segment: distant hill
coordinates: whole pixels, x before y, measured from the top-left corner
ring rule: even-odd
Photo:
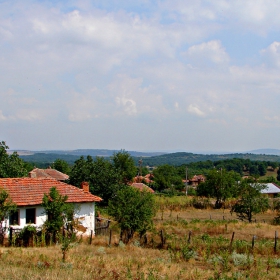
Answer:
[[[36,151],[18,150],[17,152],[18,154],[23,156],[27,155],[44,154],[50,154],[55,155],[53,154],[63,155],[84,156],[91,155],[89,156],[95,157],[97,156],[108,157],[112,156],[115,153],[121,151],[119,150],[96,149],[77,149],[75,150],[50,150]],[[143,152],[131,151],[127,151],[131,156],[138,157],[145,157],[156,156],[164,154],[163,152]],[[13,150],[9,150],[9,154],[13,152]]]
[[[157,166],[163,164],[167,164],[176,166],[193,162],[206,161],[217,161],[221,160],[237,158],[244,159],[249,159],[253,161],[271,161],[280,162],[280,156],[274,155],[255,154],[251,153],[244,153],[224,154],[220,155],[216,154],[208,155],[197,154],[181,152],[179,153],[175,153],[156,156],[155,157],[143,158],[143,165],[153,166]]]
[[[279,155],[280,157],[280,150],[278,149],[256,149],[258,150],[253,150],[248,153],[257,154],[273,155]]]
[[[139,158],[143,160],[143,166],[157,166],[161,165],[166,164],[177,166],[193,162],[206,161],[216,161],[235,158],[248,159],[255,161],[269,161],[280,162],[280,156],[276,155],[268,154],[241,153],[227,154],[212,154],[208,155],[202,154],[197,154],[182,152],[165,154],[163,153],[146,153],[142,152],[128,151],[135,161],[135,163],[137,166]],[[89,155],[93,157],[99,156],[108,158],[114,154],[115,150],[106,150],[80,149],[82,150],[64,151],[49,151],[28,153],[28,151],[24,151],[24,153],[19,155],[25,162],[30,162],[38,167],[46,167],[52,163],[58,158],[66,161],[70,164],[73,165],[76,160],[80,158],[80,156],[85,156]]]

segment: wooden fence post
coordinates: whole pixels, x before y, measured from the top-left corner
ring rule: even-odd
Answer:
[[[255,242],[256,236],[254,235],[252,239],[252,249],[254,249]]]
[[[165,243],[164,233],[162,229],[160,232],[161,242],[161,247],[163,247]]]
[[[12,245],[13,231],[11,226],[9,229],[9,245],[11,246]]]
[[[110,228],[109,235],[109,241],[108,244],[110,248],[111,245],[112,231]]]
[[[188,242],[189,244],[191,241],[191,239],[192,231],[189,231]]]
[[[274,253],[277,253],[277,245],[278,233],[279,232],[275,231],[275,235],[274,248]]]
[[[93,230],[91,230],[90,238],[90,242],[89,242],[91,246],[92,242]]]
[[[233,232],[232,235],[230,243],[230,248],[231,250],[232,246],[234,238],[235,232]]]

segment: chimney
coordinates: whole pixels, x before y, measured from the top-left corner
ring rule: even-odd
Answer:
[[[36,178],[36,173],[32,171],[31,171],[28,173],[28,177],[31,178]]]
[[[87,182],[82,182],[81,185],[81,189],[82,187],[83,191],[89,193],[89,183]]]

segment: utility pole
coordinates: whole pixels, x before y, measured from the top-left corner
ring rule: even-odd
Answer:
[[[186,195],[187,197],[188,187],[188,182],[187,175],[188,169],[186,166]]]
[[[142,176],[142,164],[143,162],[142,157],[138,162],[139,165],[138,176]]]

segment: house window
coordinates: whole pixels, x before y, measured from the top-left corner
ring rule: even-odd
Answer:
[[[34,208],[30,208],[26,209],[26,224],[36,224],[36,209]]]
[[[17,225],[21,224],[19,222],[19,210],[17,210],[17,211],[10,215],[9,218],[9,224],[12,225]]]

